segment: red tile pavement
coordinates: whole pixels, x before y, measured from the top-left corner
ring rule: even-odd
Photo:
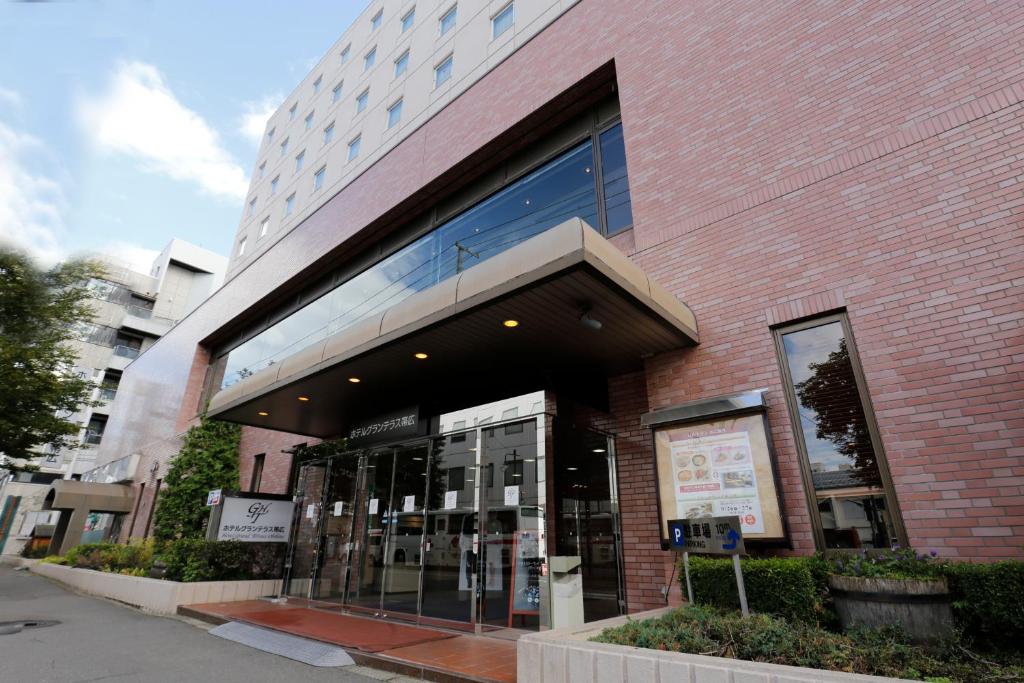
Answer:
[[[516,680],[516,645],[512,640],[456,634],[451,632],[314,609],[296,603],[275,604],[262,599],[235,602],[189,605],[181,611],[194,616],[222,621],[239,621],[333,644],[373,655],[380,660],[415,667],[420,667],[475,680],[510,683]]]

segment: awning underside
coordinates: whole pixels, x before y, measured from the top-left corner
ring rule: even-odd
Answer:
[[[223,420],[324,438],[344,434],[351,422],[395,408],[418,404],[439,412],[555,385],[585,387],[587,381],[642,369],[644,357],[697,343],[696,324],[688,308],[648,279],[638,267],[582,222],[575,220],[536,237],[430,289],[413,295],[366,326],[361,323],[219,392],[211,402],[209,414]],[[584,311],[602,326],[598,331],[580,320]],[[506,320],[518,321],[515,327],[504,326]],[[417,352],[429,355],[427,359],[415,359]]]

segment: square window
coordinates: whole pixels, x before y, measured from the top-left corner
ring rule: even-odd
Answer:
[[[376,47],[373,47],[364,57],[364,72],[368,70],[373,67],[375,63],[376,53]]]
[[[279,175],[271,180],[270,191],[272,196],[276,194],[279,182]]]
[[[342,98],[343,83],[339,83],[332,89],[332,103],[336,103]]]
[[[305,130],[309,131],[312,127],[314,116],[314,112],[310,112],[305,118],[304,122],[305,126]]]
[[[248,207],[248,216],[252,216],[254,214],[254,210],[257,202],[257,197],[253,197],[249,202]]]
[[[243,238],[239,243],[237,255],[239,257],[243,256],[245,252],[247,242],[247,238]]]
[[[415,6],[402,17],[401,22],[401,32],[403,33],[413,27],[415,16]]]
[[[357,114],[365,110],[368,103],[369,89],[366,89],[357,97],[356,102],[356,112]]]
[[[371,19],[371,30],[375,30],[381,27],[383,10],[381,8]]]
[[[407,71],[409,62],[409,50],[405,50],[395,61],[394,74],[396,78],[398,77]]]
[[[276,128],[272,128],[267,132],[266,137],[268,145],[273,139],[275,134]]]
[[[287,137],[285,140],[281,142],[280,147],[280,151],[282,156],[286,154],[288,150],[289,140]]]
[[[358,136],[352,140],[348,144],[348,154],[347,159],[350,161],[357,157],[359,153],[361,140],[361,136]]]
[[[455,27],[457,16],[457,5],[452,7],[439,18],[439,35],[443,36],[448,32]]]
[[[346,64],[349,60],[351,52],[351,45],[347,45],[340,53],[340,61],[342,65]]]
[[[334,135],[335,128],[335,124],[333,122],[325,128],[324,133],[323,140],[323,144],[326,145],[332,142]]]
[[[435,67],[434,87],[436,88],[446,82],[451,78],[453,65],[453,55],[450,55]]]
[[[263,179],[265,173],[266,167],[266,162],[264,161],[259,165],[258,170],[258,179]]]
[[[301,151],[295,158],[295,172],[297,173],[301,171],[303,167],[304,161],[305,151]]]
[[[295,192],[286,199],[285,208],[285,215],[287,216],[292,214],[294,209],[295,199]]]
[[[259,233],[259,237],[263,237],[267,234],[269,227],[270,217],[265,217],[260,224]]]
[[[313,84],[314,94],[319,94],[321,89],[322,81],[322,75],[317,77]]]
[[[319,169],[314,175],[314,191],[318,190],[322,188],[325,177],[326,167],[324,166]]]
[[[400,99],[388,108],[387,127],[390,129],[400,121],[402,112],[403,100]]]
[[[492,39],[497,38],[513,26],[514,20],[514,3],[510,3],[492,18]]]
[[[289,110],[289,121],[294,120],[297,110],[297,103],[291,106]]]

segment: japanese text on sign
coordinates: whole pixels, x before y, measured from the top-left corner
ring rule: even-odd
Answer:
[[[745,551],[739,518],[735,516],[728,517],[715,517],[699,520],[679,519],[669,521],[670,546],[674,549],[688,552],[726,555],[743,554]]]

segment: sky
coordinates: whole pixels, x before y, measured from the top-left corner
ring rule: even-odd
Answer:
[[[148,273],[150,262],[173,236],[225,255],[230,251],[266,119],[366,6],[362,0],[283,2],[221,0],[206,2],[72,0],[64,2],[0,2],[0,245],[20,247],[44,266],[87,251],[115,256]]]

